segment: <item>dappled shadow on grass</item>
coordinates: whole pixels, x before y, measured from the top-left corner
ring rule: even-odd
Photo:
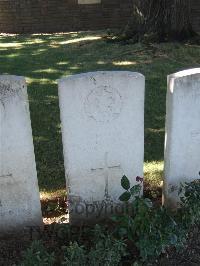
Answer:
[[[40,90],[40,84],[36,83],[31,83],[29,88],[30,92],[30,103],[31,117],[33,132],[36,158],[40,189],[44,191],[47,190],[55,190],[60,189],[65,187],[64,170],[63,164],[62,145],[59,112],[57,92],[55,86],[50,84],[42,86],[42,92],[38,91],[38,95],[32,94],[31,91],[35,93],[38,88]]]
[[[187,46],[176,44],[164,44],[152,46],[147,46],[139,44],[131,45],[123,45],[115,43],[107,43],[103,40],[99,39],[103,33],[82,32],[84,33],[78,33],[35,35],[0,36],[0,73],[5,73],[25,76],[27,79],[34,141],[39,182],[40,191],[53,191],[65,188],[65,184],[60,124],[58,98],[57,85],[56,80],[64,76],[90,71],[103,70],[124,70],[137,71],[143,73],[146,78],[145,109],[145,160],[150,162],[152,161],[163,160],[164,140],[165,108],[166,82],[166,76],[171,73],[183,68],[198,66],[197,58],[200,53],[197,47]]]

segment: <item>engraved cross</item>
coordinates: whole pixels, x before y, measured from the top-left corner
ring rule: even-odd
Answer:
[[[104,156],[104,162],[103,167],[95,168],[90,169],[93,171],[97,171],[98,170],[103,171],[105,179],[105,197],[108,201],[109,197],[109,187],[108,183],[109,179],[109,173],[111,169],[121,169],[121,165],[120,164],[116,165],[109,165],[108,162],[108,152],[106,152]]]

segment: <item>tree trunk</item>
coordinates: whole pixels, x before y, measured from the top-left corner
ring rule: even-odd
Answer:
[[[152,34],[159,40],[157,41],[162,41],[171,39],[176,40],[181,40],[188,39],[196,35],[196,34],[192,28],[191,21],[190,23],[191,13],[190,0],[134,0],[133,7],[133,14],[131,19],[125,29],[124,32],[125,37],[129,38],[133,37],[137,41],[145,36],[145,34]]]
[[[187,39],[193,36],[194,36],[194,30],[192,29],[191,20],[190,22],[191,15],[191,11],[190,0],[174,0],[171,9],[171,25],[170,34],[172,38],[176,38],[181,40],[183,39]]]

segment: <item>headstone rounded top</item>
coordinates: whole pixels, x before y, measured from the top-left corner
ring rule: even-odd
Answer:
[[[91,79],[99,76],[101,77],[106,76],[106,77],[110,76],[111,77],[117,75],[119,77],[120,73],[122,78],[130,77],[137,78],[141,78],[141,77],[145,78],[144,75],[138,72],[126,71],[93,71],[95,72],[90,72],[78,74],[72,75],[58,79],[58,82],[61,83],[67,81],[71,81],[83,78],[91,78]]]
[[[198,81],[200,77],[200,68],[194,68],[192,69],[184,70],[170,75],[167,77],[168,81],[168,91],[169,89],[170,93],[173,93],[176,88],[177,91],[177,86],[174,86],[175,82],[177,84],[180,84],[180,86],[183,86],[183,83],[188,85],[187,86],[189,89],[191,84],[191,83],[198,84]],[[197,76],[197,81],[195,81],[195,80]]]
[[[25,81],[24,77],[22,77],[11,75],[0,75],[0,100],[11,97],[15,95],[23,88],[24,88]]]
[[[196,74],[200,74],[200,68],[194,68],[192,69],[191,69],[180,71],[176,73],[169,75],[168,78],[171,79],[181,78],[187,76],[195,75]]]

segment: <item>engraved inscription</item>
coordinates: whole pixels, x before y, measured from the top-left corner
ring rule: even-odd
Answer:
[[[93,90],[89,93],[84,104],[85,114],[86,112],[87,116],[93,119],[98,122],[107,122],[111,121],[115,119],[120,115],[122,107],[122,98],[118,91],[115,89],[109,86],[100,86]]]
[[[102,171],[104,175],[105,179],[105,194],[104,196],[106,200],[109,200],[110,199],[109,192],[109,185],[108,187],[109,179],[109,174],[110,170],[115,169],[115,168],[121,170],[121,166],[120,164],[114,165],[109,165],[108,162],[108,152],[106,152],[104,156],[104,162],[102,167],[96,168],[92,168],[91,171]]]
[[[20,82],[16,81],[14,83],[14,80],[12,85],[9,80],[10,79],[5,79],[4,81],[0,80],[0,102],[2,102],[2,100],[7,98],[11,96],[13,96],[17,93],[18,93],[21,88],[21,86]]]
[[[191,133],[191,137],[193,140],[200,141],[200,131],[192,131]]]
[[[7,178],[12,177],[12,174],[9,174],[5,175],[1,175],[0,178]]]
[[[2,174],[0,176],[0,182],[1,186],[10,184],[14,184],[16,181],[14,179],[12,174],[4,174],[6,175]]]
[[[189,157],[193,158],[194,156],[196,161],[197,158],[198,159],[197,153],[198,154],[199,154],[199,150],[198,148],[200,144],[200,131],[196,130],[195,130],[190,133],[190,142],[188,144],[188,153]]]
[[[4,100],[3,99],[8,97],[8,93],[10,95],[14,95],[15,91],[14,90],[10,84],[6,84],[0,83],[0,100]]]

